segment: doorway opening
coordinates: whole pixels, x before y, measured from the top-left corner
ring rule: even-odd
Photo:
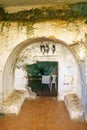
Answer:
[[[39,96],[53,96],[51,97],[57,96],[58,90],[58,62],[49,61],[51,62],[45,61],[39,61],[36,63],[31,65],[27,65],[28,81],[28,86],[31,87],[32,91],[37,92],[35,93]]]

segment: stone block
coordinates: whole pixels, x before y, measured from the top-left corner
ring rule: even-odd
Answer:
[[[14,90],[9,97],[2,102],[0,102],[0,113],[3,113],[7,115],[13,114],[17,115],[19,112],[24,101],[26,96],[24,95],[26,95],[25,91],[21,90]]]
[[[28,87],[24,90],[15,90],[17,89],[13,90],[13,91],[8,98],[3,101],[0,101],[0,113],[4,113],[6,115],[18,115],[20,111],[22,104],[23,106],[24,101],[26,98],[29,99],[35,99],[36,97],[36,93],[32,92],[31,88]]]
[[[85,121],[84,112],[84,108],[80,100],[77,96],[78,95],[71,93],[73,94],[69,94],[65,95],[64,100],[66,107],[69,113],[71,119],[78,121]]]

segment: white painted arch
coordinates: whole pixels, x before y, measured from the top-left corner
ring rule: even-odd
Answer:
[[[63,98],[65,94],[71,92],[69,93],[73,93],[73,92],[78,94],[78,95],[81,99],[81,90],[80,77],[80,73],[79,69],[78,60],[75,56],[74,53],[65,42],[62,41],[57,39],[53,39],[42,37],[40,38],[29,39],[21,43],[14,48],[12,52],[8,58],[8,59],[5,65],[3,73],[3,80],[2,78],[3,82],[2,87],[3,93],[2,91],[3,95],[2,94],[3,98],[5,98],[10,95],[10,93],[13,91],[14,87],[14,75],[16,62],[19,56],[23,50],[27,47],[31,45],[34,45],[35,43],[48,41],[50,42],[54,42],[58,45],[62,45],[62,47],[64,47],[70,54],[74,62],[73,63],[74,67],[73,65],[74,68],[73,69],[75,74],[74,77],[76,74],[75,84],[74,82],[74,87],[72,85],[70,86],[74,88],[72,89],[68,91],[63,91],[63,89],[61,89],[63,86],[63,84],[61,84],[61,80],[59,81],[61,86],[59,90],[58,89],[58,93],[59,97],[57,98],[63,99]],[[66,66],[64,67],[68,67],[70,66]],[[66,85],[65,87],[67,87]],[[63,53],[63,50],[62,51]],[[61,73],[60,74],[61,76]]]

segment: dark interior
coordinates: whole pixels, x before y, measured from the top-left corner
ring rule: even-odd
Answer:
[[[45,61],[47,62],[38,62],[34,64],[30,65],[27,66],[28,80],[28,86],[31,87],[32,91],[37,92],[35,93],[39,96],[57,96],[58,86],[58,62],[49,62]],[[55,79],[52,78],[55,77]]]

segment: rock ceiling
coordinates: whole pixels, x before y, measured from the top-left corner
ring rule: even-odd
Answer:
[[[3,6],[21,6],[25,5],[29,6],[40,5],[49,5],[62,4],[76,3],[79,2],[87,2],[87,0],[0,0],[0,5]]]

